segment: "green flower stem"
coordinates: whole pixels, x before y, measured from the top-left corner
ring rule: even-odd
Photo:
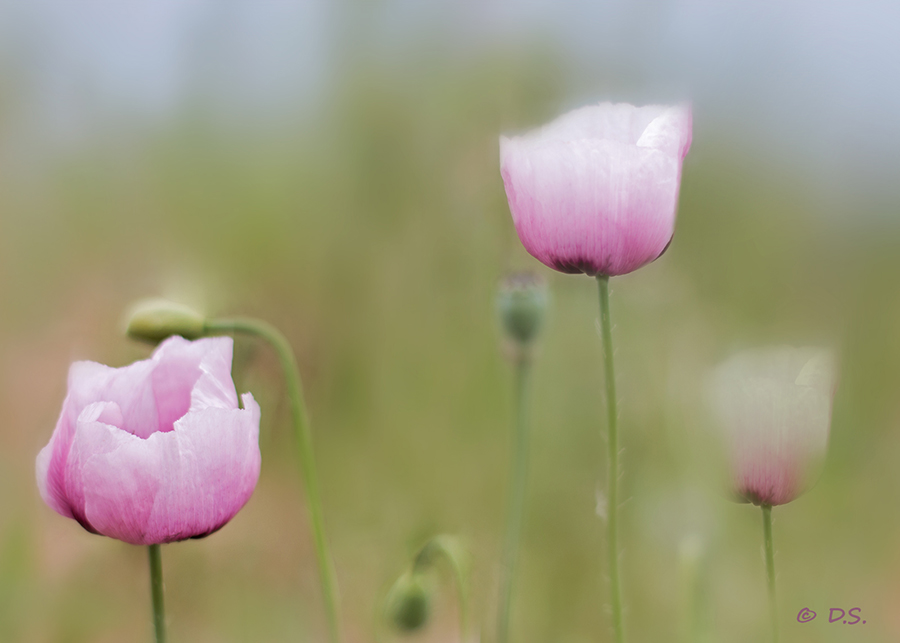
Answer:
[[[413,572],[419,572],[424,571],[433,564],[436,557],[441,556],[447,561],[451,569],[456,587],[459,610],[460,641],[464,643],[468,636],[468,587],[466,570],[463,561],[464,556],[457,540],[449,536],[437,536],[428,542],[420,551],[413,563]]]
[[[608,417],[608,477],[607,500],[607,538],[611,612],[615,643],[622,643],[624,639],[621,590],[619,567],[619,555],[617,525],[618,519],[618,485],[620,473],[618,459],[619,452],[618,439],[618,418],[613,349],[609,299],[609,276],[597,276],[599,297]]]
[[[283,370],[289,397],[301,471],[307,496],[307,502],[314,539],[322,592],[328,621],[330,643],[337,643],[341,640],[339,626],[339,599],[335,572],[325,535],[323,513],[312,446],[312,441],[302,389],[300,374],[292,348],[284,335],[273,326],[264,321],[246,318],[208,320],[205,325],[205,333],[229,333],[240,332],[261,338],[274,349]]]
[[[162,575],[161,553],[159,544],[155,544],[148,547],[149,553],[149,561],[154,628],[155,632],[155,639],[156,643],[166,643],[167,638],[166,633],[164,598],[164,589]]]
[[[777,643],[779,638],[778,631],[777,606],[775,583],[774,551],[772,531],[771,505],[762,505],[763,519],[764,542],[770,610],[772,625],[772,637],[773,643]]]
[[[509,626],[512,590],[523,522],[528,463],[529,443],[529,434],[527,412],[527,388],[530,370],[530,360],[527,349],[521,346],[515,364],[515,411],[514,460],[510,472],[510,482],[508,496],[507,521],[500,580],[498,610],[497,643],[507,643],[509,636]]]

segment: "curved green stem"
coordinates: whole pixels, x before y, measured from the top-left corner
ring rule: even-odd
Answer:
[[[776,590],[775,585],[774,550],[773,542],[772,531],[771,505],[762,505],[763,519],[764,541],[770,611],[772,623],[772,637],[773,643],[777,643],[779,638],[777,612]]]
[[[339,619],[339,599],[335,573],[325,534],[322,506],[312,447],[312,441],[302,389],[300,374],[292,348],[283,334],[270,324],[261,320],[245,318],[208,320],[205,325],[205,333],[228,333],[239,332],[256,336],[264,340],[274,349],[283,370],[289,397],[301,471],[306,491],[308,508],[314,539],[322,592],[328,620],[330,643],[340,642]]]
[[[528,462],[529,442],[526,398],[530,361],[526,351],[522,350],[516,362],[515,393],[515,454],[510,473],[506,533],[504,545],[499,591],[497,637],[497,643],[506,643],[508,639],[512,590],[523,522]]]
[[[166,634],[164,600],[164,590],[162,574],[161,553],[159,544],[155,544],[148,547],[151,591],[152,601],[153,619],[156,643],[166,643],[167,638]]]
[[[420,550],[413,563],[413,572],[422,571],[432,565],[436,557],[441,556],[449,563],[457,590],[457,597],[459,608],[459,615],[460,639],[463,643],[467,640],[468,632],[468,602],[467,577],[461,547],[457,544],[457,540],[450,536],[437,536],[432,539]]]
[[[607,537],[611,611],[615,643],[622,643],[624,639],[619,563],[618,534],[617,529],[618,509],[619,453],[617,424],[618,418],[613,349],[609,299],[609,276],[597,276],[599,292],[602,337],[608,417],[608,477],[607,500]]]

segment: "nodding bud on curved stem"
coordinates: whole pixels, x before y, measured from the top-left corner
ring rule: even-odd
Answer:
[[[390,623],[399,630],[403,632],[412,632],[421,628],[426,622],[430,614],[431,602],[433,591],[432,583],[419,571],[409,570],[396,581],[389,592],[386,602],[386,616]]]
[[[447,535],[440,535],[433,538],[420,548],[412,560],[409,569],[401,575],[388,592],[385,602],[385,617],[399,631],[409,633],[417,630],[425,625],[430,615],[431,604],[435,588],[435,582],[431,572],[440,559],[444,559],[449,564],[456,587],[459,604],[460,632],[460,640],[467,640],[467,594],[466,551],[457,538]]]
[[[531,343],[542,327],[549,298],[546,282],[540,275],[530,272],[519,272],[508,275],[501,281],[496,298],[497,309],[505,335],[522,347]]]
[[[138,302],[132,307],[127,319],[126,332],[132,338],[156,344],[173,335],[179,335],[187,339],[196,339],[204,335],[206,319],[204,315],[187,306],[163,299],[146,299]]]

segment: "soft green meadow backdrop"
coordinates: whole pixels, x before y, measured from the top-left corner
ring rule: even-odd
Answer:
[[[423,35],[395,59],[347,53],[319,103],[263,119],[219,118],[215,104],[193,97],[150,125],[112,117],[89,135],[45,155],[16,140],[15,108],[31,63],[7,56],[0,86],[0,130],[6,145],[0,177],[0,639],[10,643],[115,643],[151,640],[146,550],[86,533],[42,504],[34,480],[34,457],[53,432],[71,360],[90,359],[117,366],[148,356],[150,349],[123,337],[122,316],[135,298],[161,294],[218,314],[249,314],[269,320],[287,333],[297,353],[306,387],[328,530],[341,588],[347,642],[402,640],[379,621],[380,600],[416,549],[432,534],[456,533],[471,550],[473,622],[491,642],[511,436],[512,382],[493,308],[496,284],[509,269],[536,269],[549,279],[553,302],[535,363],[531,404],[533,444],[522,557],[512,614],[512,637],[523,643],[608,641],[601,491],[605,482],[604,405],[596,290],[592,279],[552,273],[523,252],[511,223],[498,167],[498,134],[537,126],[581,101],[647,95],[640,82],[622,75],[583,73],[551,39],[485,47],[464,55],[445,55]],[[783,639],[800,643],[885,642],[900,640],[900,233],[896,201],[874,191],[841,200],[790,158],[702,121],[703,103],[696,104],[694,147],[685,162],[677,231],[669,251],[654,264],[611,282],[625,467],[621,536],[629,641],[757,643],[769,634],[760,510],[730,502],[702,395],[706,370],[738,348],[774,343],[825,344],[840,351],[841,371],[828,458],[820,483],[794,503],[773,510]],[[162,548],[171,637],[174,643],[321,641],[325,625],[280,372],[267,346],[238,337],[233,368],[239,391],[251,390],[262,406],[262,475],[251,502],[219,534]],[[428,626],[409,641],[459,641],[453,588],[444,582]],[[866,625],[827,624],[829,609],[859,607]],[[804,606],[819,614],[811,624],[795,621]]]

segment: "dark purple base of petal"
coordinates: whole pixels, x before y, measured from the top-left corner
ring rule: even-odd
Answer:
[[[612,276],[617,276],[631,271],[614,272],[609,269],[609,260],[602,266],[598,265],[595,259],[585,258],[557,257],[549,256],[546,264],[558,271],[568,274],[584,274],[591,277],[596,277],[601,275]],[[635,266],[635,269],[659,259],[668,249],[672,242],[673,236],[659,254],[648,262]]]
[[[783,503],[779,502],[772,491],[766,493],[762,493],[755,491],[746,490],[738,493],[738,502],[750,503],[756,506],[775,506]]]
[[[187,533],[174,534],[168,537],[162,542],[159,544],[164,544],[183,541],[191,539],[203,539],[223,528],[227,524],[228,520],[223,521],[223,522],[204,532],[196,534],[185,534]]]
[[[73,517],[84,529],[90,533],[100,535],[87,520],[85,517],[80,515],[73,511]]]
[[[651,261],[655,261],[661,257],[668,250],[671,245],[672,241],[674,237],[674,233],[673,235],[669,240],[666,245],[662,250],[657,257]]]
[[[216,532],[223,528],[228,521],[226,521],[204,533],[195,535],[189,537],[189,539],[203,539]]]
[[[603,273],[603,270],[599,269],[592,260],[585,259],[555,258],[550,257],[549,260],[549,265],[555,269],[566,274],[584,274],[593,277]]]
[[[175,534],[158,543],[148,543],[151,544],[165,544],[184,541],[190,539],[203,539],[223,528],[229,521],[227,520],[203,533],[195,534]],[[106,536],[94,529],[90,523],[85,519],[75,516],[75,520],[87,531],[95,535]]]

